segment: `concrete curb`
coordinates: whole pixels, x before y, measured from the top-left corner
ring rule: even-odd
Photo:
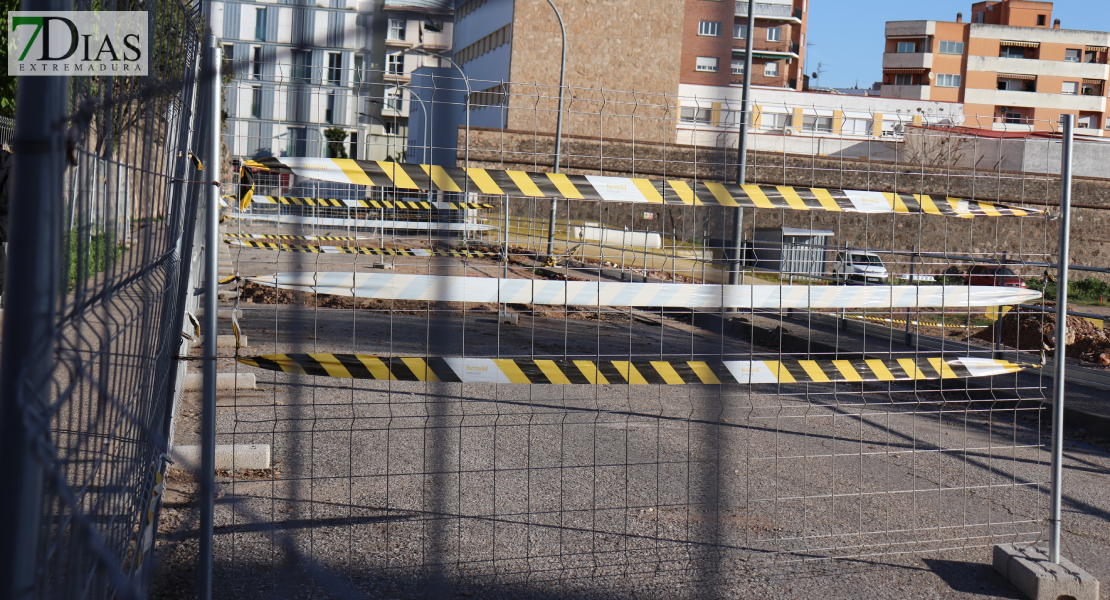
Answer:
[[[235,339],[235,335],[217,335],[217,348],[232,348],[236,347]],[[240,338],[241,347],[248,347],[247,336],[243,335]]]
[[[271,467],[271,452],[269,444],[237,444],[233,445],[217,445],[215,455],[215,466],[216,470],[227,469],[267,469]],[[174,462],[174,467],[192,471],[198,471],[201,460],[200,446],[192,445],[174,447],[171,452],[171,458]]]
[[[216,377],[216,390],[235,390],[256,389],[256,377],[254,373],[218,373]],[[192,373],[186,375],[183,387],[183,391],[201,391],[202,386],[203,374],[199,373]]]

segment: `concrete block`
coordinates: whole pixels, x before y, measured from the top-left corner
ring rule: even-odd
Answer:
[[[234,335],[217,335],[217,348],[232,348],[236,347]],[[248,347],[247,336],[241,334],[240,339],[240,345],[243,347]]]
[[[996,545],[993,550],[993,563],[994,569],[1032,600],[1099,600],[1099,581],[1067,559],[1061,556],[1060,564],[1049,563],[1046,548],[1019,547],[1012,544]]]
[[[371,268],[380,269],[391,270],[395,267],[391,263],[379,262],[381,263],[376,263],[370,264]]]
[[[256,389],[256,378],[254,373],[217,373],[216,380],[216,390],[237,390]],[[184,391],[201,391],[202,387],[203,373],[192,373],[185,376]]]
[[[217,315],[218,320],[223,319],[230,320],[232,316],[233,311],[236,319],[243,319],[243,312],[241,309],[223,308],[218,308]],[[202,320],[205,312],[202,308],[198,308],[197,315],[198,320]]]
[[[519,314],[515,313],[505,312],[500,312],[498,316],[498,323],[503,324],[518,325]]]
[[[215,449],[215,466],[216,470],[227,469],[266,469],[271,468],[271,455],[270,444],[235,444],[233,445],[217,445]],[[171,458],[174,463],[174,467],[192,471],[199,470],[201,459],[200,446],[190,445],[174,447],[171,452]]]
[[[217,295],[218,299],[222,301],[228,301],[233,300],[238,297],[238,290],[218,290]]]

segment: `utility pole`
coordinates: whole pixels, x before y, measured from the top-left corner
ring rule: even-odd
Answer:
[[[744,77],[742,91],[742,104],[739,127],[738,160],[736,179],[738,185],[746,185],[747,154],[747,131],[748,127],[751,86],[752,53],[753,53],[754,0],[748,0],[747,22],[745,26],[746,32],[746,43]],[[739,281],[742,245],[742,227],[744,210],[739,206],[733,213],[732,232],[733,254],[728,277],[728,284],[736,285]]]

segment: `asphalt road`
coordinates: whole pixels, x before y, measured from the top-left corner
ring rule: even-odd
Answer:
[[[992,543],[1044,541],[1048,511],[1048,433],[1038,408],[1010,401],[1019,393],[1000,384],[989,402],[956,387],[906,383],[769,386],[570,386],[397,382],[321,378],[264,371],[222,359],[218,369],[256,372],[261,390],[221,393],[217,443],[266,443],[274,449],[275,474],[235,473],[219,477],[216,529],[216,596],[229,598],[316,597],[423,598],[458,597],[759,598],[1018,598],[1019,594],[988,567]],[[350,352],[399,355],[704,357],[772,352],[762,341],[715,334],[671,318],[652,320],[615,311],[600,318],[522,317],[518,326],[499,326],[491,314],[401,314],[373,311],[240,304],[251,353]],[[1101,579],[1110,580],[1110,456],[1104,447],[1070,439],[1066,456],[1065,554]],[[188,572],[191,481],[171,479],[163,565],[177,565],[177,575]],[[195,441],[195,396],[182,403],[178,443]],[[814,329],[808,334],[857,352],[862,339]],[[171,576],[156,580],[154,597],[177,597]]]

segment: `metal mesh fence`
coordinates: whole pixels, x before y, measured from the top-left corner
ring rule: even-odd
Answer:
[[[64,116],[50,124],[51,132],[65,132],[65,173],[58,197],[12,198],[10,203],[32,202],[64,207],[57,222],[45,224],[14,221],[12,227],[40,227],[53,240],[60,240],[50,268],[59,295],[37,299],[54,305],[54,322],[48,324],[49,385],[41,387],[18,386],[20,397],[4,399],[8,406],[18,406],[32,441],[31,459],[42,471],[42,490],[17,490],[19,494],[31,494],[39,508],[17,518],[38,522],[37,545],[25,544],[31,589],[13,590],[22,597],[136,598],[145,596],[171,433],[170,411],[179,388],[176,365],[189,263],[193,251],[191,227],[196,205],[189,192],[197,187],[186,156],[191,149],[200,20],[198,3],[169,2],[111,3],[112,10],[147,10],[152,41],[149,47],[149,74],[144,77],[73,77]],[[3,315],[7,329],[37,317],[9,304]],[[16,140],[14,155],[43,153],[43,149]],[[12,140],[11,121],[0,124],[0,140],[6,147]],[[107,8],[99,3],[77,2],[74,11]],[[43,177],[45,173],[26,171],[14,174],[17,179]],[[14,288],[28,283],[10,279],[5,302]],[[26,456],[5,456],[13,464]],[[20,357],[5,356],[14,365]]]
[[[552,173],[557,92],[540,85],[415,78],[395,98],[430,114],[456,115],[422,133],[409,112],[408,147],[387,158],[450,156],[435,167],[390,162],[370,143],[343,147],[355,161],[331,163],[322,132],[355,113],[275,120],[267,138],[244,116],[227,143],[253,181],[254,198],[240,206],[245,181],[228,198],[220,274],[233,279],[222,333],[238,326],[247,342],[222,354],[221,371],[258,378],[220,394],[217,444],[266,446],[273,461],[261,470],[234,462],[217,475],[216,594],[229,597],[308,595],[389,597],[482,589],[513,595],[648,593],[664,585],[674,597],[737,592],[727,573],[746,565],[902,554],[1039,541],[1048,511],[1049,459],[1044,435],[1046,338],[1024,324],[1049,320],[1038,293],[1056,250],[1052,222],[1058,179],[1049,167],[1060,150],[1052,129],[1016,140],[994,136],[992,125],[954,122],[950,115],[852,116],[852,107],[758,104],[746,187],[730,186],[736,161],[735,110],[718,98],[666,97],[598,89],[569,89],[562,173]],[[287,101],[334,108],[335,86],[298,80]],[[260,72],[283,93],[282,65],[243,66],[230,85],[241,98]],[[275,148],[279,127],[315,129],[318,143]],[[744,207],[740,251],[726,233],[736,207]],[[740,287],[697,287],[723,283],[738,260]],[[443,90],[472,92],[437,103]]]

